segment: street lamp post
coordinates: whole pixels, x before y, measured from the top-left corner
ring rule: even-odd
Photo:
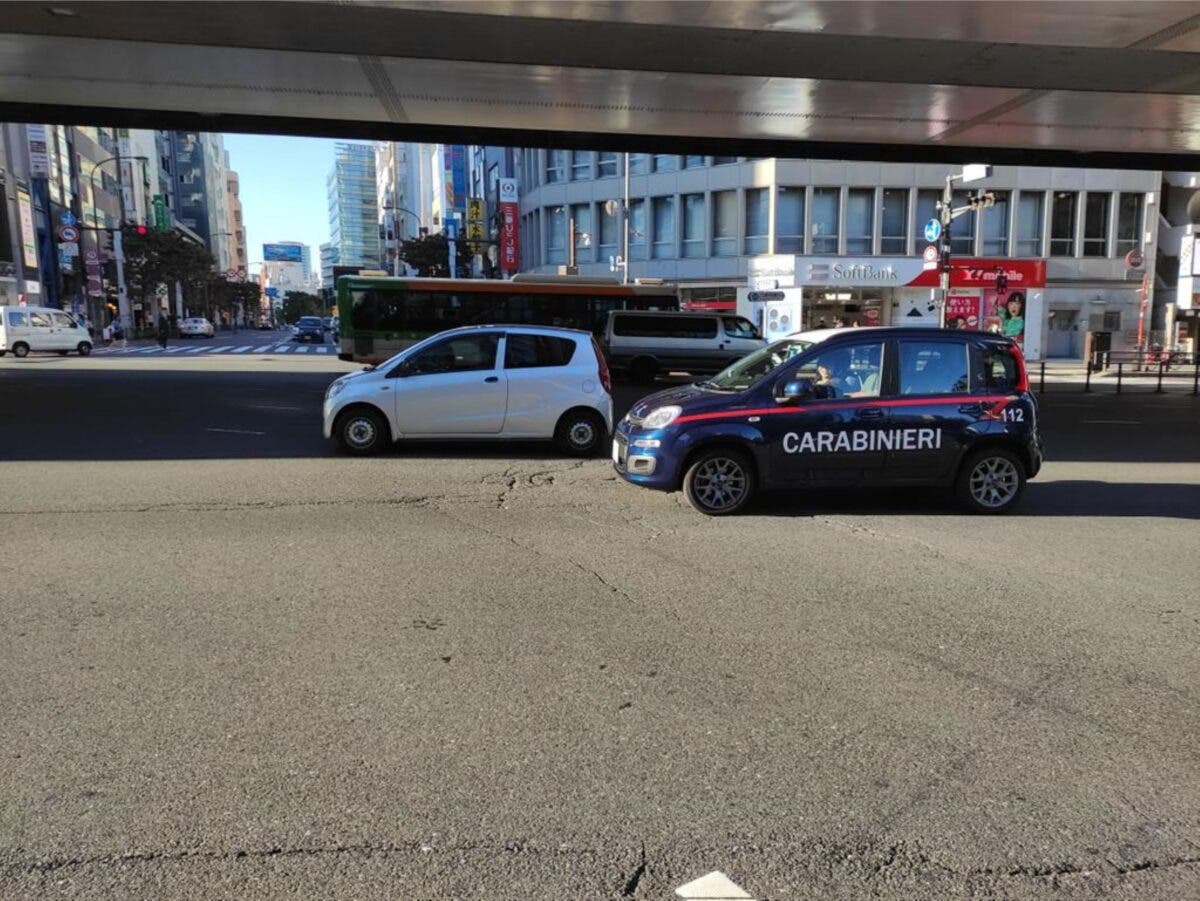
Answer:
[[[400,265],[399,252],[400,241],[396,218],[393,214],[391,218],[391,229],[393,236],[390,243],[395,245],[394,255],[392,263],[393,276],[400,277],[399,269]],[[416,213],[406,208],[396,205],[383,206],[383,210],[391,213],[400,212],[412,216],[419,226],[420,220],[420,216]]]
[[[951,226],[954,219],[968,212],[994,205],[994,195],[990,192],[982,192],[970,198],[967,205],[957,208],[952,208],[953,196],[953,184],[957,182],[968,183],[988,178],[992,175],[992,166],[984,164],[970,164],[963,167],[963,172],[946,176],[942,197],[937,206],[941,228],[940,241],[940,290],[941,298],[939,314],[939,326],[944,328],[946,323],[946,310],[950,286],[951,264]]]
[[[99,258],[98,211],[95,199],[95,173],[100,166],[113,161],[117,162],[117,178],[119,213],[117,228],[113,230],[113,249],[115,258],[118,289],[118,316],[123,326],[132,323],[124,272],[123,238],[121,230],[125,223],[126,215],[121,168],[122,158],[119,153],[91,164],[88,181],[92,190],[93,230],[95,235],[97,258]],[[128,159],[141,161],[144,165],[149,159],[145,156],[135,156]]]

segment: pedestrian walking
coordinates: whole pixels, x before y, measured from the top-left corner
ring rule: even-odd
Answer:
[[[111,345],[113,338],[113,328],[111,323],[107,324],[102,330],[102,341],[105,347]]]
[[[164,350],[167,348],[169,335],[169,326],[167,318],[160,315],[157,330],[158,343]]]
[[[112,335],[113,342],[119,342],[122,348],[128,348],[127,338],[123,323],[119,316],[113,319],[112,326],[113,330]]]

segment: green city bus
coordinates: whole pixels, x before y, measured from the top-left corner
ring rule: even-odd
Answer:
[[[458,326],[481,324],[532,324],[588,330],[600,338],[610,310],[679,310],[678,294],[674,287],[661,284],[621,284],[615,279],[592,279],[574,276],[516,276],[512,280],[413,278],[399,278],[347,275],[337,278],[337,300],[339,323],[339,359],[377,364],[427,336]]]

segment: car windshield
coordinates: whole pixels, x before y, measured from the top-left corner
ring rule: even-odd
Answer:
[[[737,361],[707,381],[699,383],[702,387],[726,391],[740,391],[748,388],[766,374],[774,370],[787,361],[813,346],[813,342],[794,338],[778,341]]]
[[[304,326],[321,326],[321,321],[314,317],[304,317],[299,320],[299,325]]]

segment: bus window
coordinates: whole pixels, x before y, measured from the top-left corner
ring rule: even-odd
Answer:
[[[377,312],[378,300],[375,290],[368,289],[351,291],[352,306],[351,311],[351,322],[353,329],[369,331],[377,329]]]

